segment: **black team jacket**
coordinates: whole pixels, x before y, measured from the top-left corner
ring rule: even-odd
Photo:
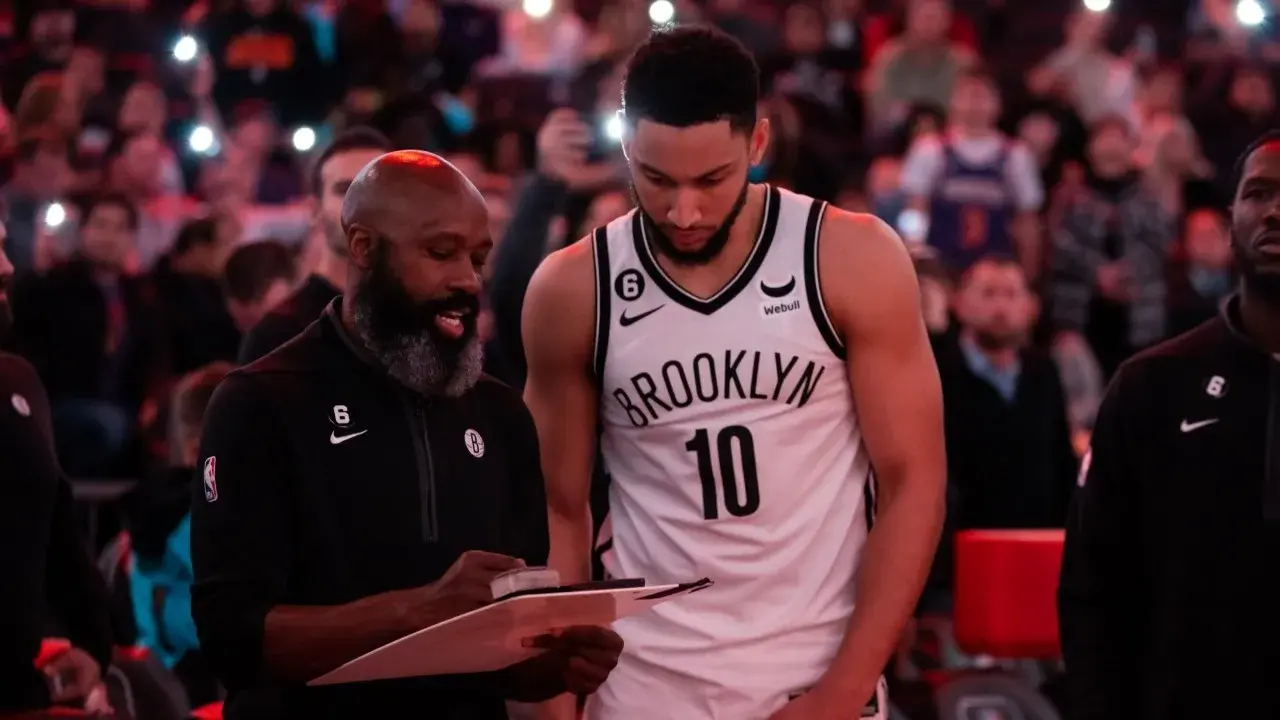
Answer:
[[[229,720],[290,717],[325,718],[400,717],[415,713],[445,720],[506,718],[501,692],[488,675],[446,676],[311,688],[274,679],[262,660],[264,618],[275,605],[337,605],[394,590],[421,587],[439,579],[464,551],[481,550],[522,558],[531,566],[545,564],[548,548],[546,499],[533,420],[516,392],[487,376],[460,398],[427,398],[410,393],[368,361],[342,330],[339,299],[303,333],[261,359],[229,375],[215,392],[206,416],[192,503],[193,613],[203,652],[230,692],[223,714]]]
[[[1280,363],[1256,347],[1239,331],[1238,300],[1231,298],[1218,317],[1181,336],[1144,352],[1123,365],[1104,398],[1069,519],[1059,595],[1060,627],[1071,694],[1071,717],[1086,720],[1165,720],[1208,717],[1280,718],[1280,694],[1274,685],[1280,674],[1280,612],[1276,607],[1280,575]]]
[[[45,679],[33,664],[47,629],[45,622],[49,610],[60,621],[72,643],[95,657],[104,673],[110,660],[112,643],[106,588],[77,527],[69,485],[63,477],[54,448],[49,401],[33,366],[16,356],[0,352],[0,713],[49,706],[50,699]]]

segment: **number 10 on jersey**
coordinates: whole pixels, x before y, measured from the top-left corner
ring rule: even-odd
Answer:
[[[724,508],[733,517],[746,517],[758,511],[760,502],[757,466],[752,435],[745,426],[728,426],[717,432],[713,446],[710,430],[700,428],[684,447],[695,455],[702,489],[705,519],[714,520],[720,517],[720,491],[722,487]],[[742,483],[738,484],[738,470],[740,466]],[[718,464],[720,479],[715,476]]]

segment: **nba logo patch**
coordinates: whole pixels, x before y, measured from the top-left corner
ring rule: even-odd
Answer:
[[[216,482],[216,456],[211,456],[206,459],[203,468],[203,484],[204,494],[207,502],[215,502],[218,498],[218,492]]]

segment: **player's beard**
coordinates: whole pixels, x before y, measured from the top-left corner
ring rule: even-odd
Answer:
[[[355,329],[365,346],[390,377],[411,390],[428,397],[440,396],[457,397],[467,392],[478,382],[483,370],[483,343],[476,331],[479,312],[479,301],[476,295],[458,293],[442,298],[418,302],[411,297],[390,266],[386,241],[380,241],[371,253],[371,269],[358,283],[354,295],[350,298]],[[435,325],[436,314],[452,310],[466,310],[461,319],[464,329],[461,337],[456,339],[444,336]]]
[[[719,227],[707,240],[701,248],[691,251],[679,250],[662,231],[651,215],[646,211],[633,184],[631,188],[632,198],[646,226],[646,233],[659,253],[678,264],[685,265],[704,265],[715,259],[723,250],[729,241],[732,227],[745,206],[750,185],[749,180],[744,180],[742,188],[733,206]]]
[[[1265,269],[1257,256],[1257,251],[1234,236],[1231,243],[1231,249],[1234,263],[1244,284],[1250,292],[1261,298],[1275,302],[1280,302],[1280,273]]]

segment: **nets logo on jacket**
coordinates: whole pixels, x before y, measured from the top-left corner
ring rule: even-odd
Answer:
[[[205,497],[207,502],[215,502],[218,498],[218,492],[216,482],[216,456],[210,456],[205,461],[203,468],[203,486]]]

